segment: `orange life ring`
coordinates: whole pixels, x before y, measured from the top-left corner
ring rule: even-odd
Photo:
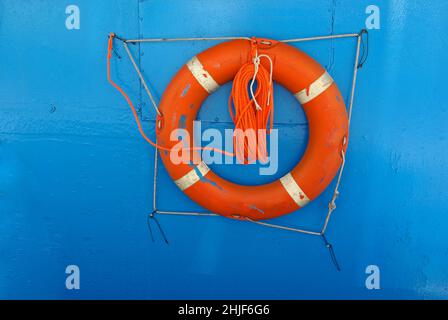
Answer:
[[[259,53],[269,55],[274,63],[273,79],[294,94],[304,109],[309,125],[309,141],[305,152],[301,160],[293,170],[281,178],[271,183],[255,186],[239,185],[226,180],[211,171],[203,161],[196,165],[186,164],[174,164],[170,159],[168,152],[160,152],[161,158],[169,174],[181,190],[197,203],[211,211],[227,217],[241,219],[248,218],[254,220],[269,219],[295,211],[317,197],[330,183],[336,174],[342,162],[342,152],[347,148],[348,130],[348,119],[344,101],[335,82],[322,66],[303,52],[287,44],[267,39],[257,39]],[[251,43],[246,40],[234,40],[219,44],[204,51],[194,57],[179,70],[165,90],[159,107],[163,117],[158,119],[157,130],[158,144],[171,149],[178,142],[170,140],[170,134],[182,122],[192,137],[193,123],[203,101],[221,85],[231,81],[243,64],[251,60]]]

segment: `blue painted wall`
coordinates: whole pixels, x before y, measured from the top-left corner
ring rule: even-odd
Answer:
[[[86,1],[27,1],[1,0],[0,9],[0,298],[369,298],[448,298],[447,198],[447,103],[444,95],[445,66],[448,56],[447,21],[448,1],[352,1],[344,0],[310,1],[204,1]],[[341,272],[336,271],[320,238],[286,232],[222,218],[159,217],[170,243],[167,247],[161,240],[151,243],[145,219],[152,208],[152,171],[154,150],[140,138],[125,100],[107,83],[105,65],[107,34],[112,30],[125,37],[147,37],[255,35],[279,39],[359,31],[365,25],[365,9],[371,3],[381,9],[381,30],[371,30],[369,59],[359,74],[347,164],[337,208],[329,227],[328,238],[333,244],[342,268]],[[281,88],[276,89],[276,118],[281,138],[279,171],[276,177],[255,177],[256,168],[250,166],[237,170],[214,166],[223,176],[241,182],[261,182],[274,179],[294,167],[306,145],[307,125],[303,112],[290,94]],[[172,43],[131,46],[157,99],[161,96],[171,77],[189,58],[213,43]],[[322,63],[337,81],[344,96],[348,97],[355,46],[354,38],[297,45]],[[154,134],[154,113],[123,50],[118,48],[112,64],[114,78],[141,108],[146,132]],[[328,191],[300,212],[277,219],[278,223],[318,229],[322,223],[332,191]],[[161,167],[159,173],[158,207],[165,210],[201,210],[178,190]],[[225,86],[207,100],[199,116],[208,126],[231,127],[226,102],[230,87]],[[381,272],[381,290],[367,290],[365,286],[365,267],[371,264],[379,265]],[[81,268],[81,290],[65,289],[65,266],[75,264]],[[65,9],[68,4],[77,4],[81,11],[81,29],[67,31]]]

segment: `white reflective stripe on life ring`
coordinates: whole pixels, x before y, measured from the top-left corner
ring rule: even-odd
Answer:
[[[203,88],[210,94],[217,90],[219,87],[219,85],[208,72],[209,71],[205,70],[202,64],[196,56],[195,56],[189,61],[188,61],[186,65],[192,74]]]
[[[318,96],[331,86],[331,85],[334,81],[332,77],[327,73],[329,72],[325,72],[325,73],[312,83],[311,83],[309,87],[304,89],[300,91],[294,95],[296,98],[302,105],[308,102],[309,102]]]
[[[291,172],[280,178],[280,181],[287,192],[297,205],[301,206],[299,207],[304,207],[306,204],[310,202],[310,200],[308,197],[300,187],[295,180],[291,174]]]
[[[202,161],[202,162],[197,165],[197,166],[182,177],[174,181],[175,183],[182,191],[186,189],[194,184],[198,181],[210,171],[209,167]]]

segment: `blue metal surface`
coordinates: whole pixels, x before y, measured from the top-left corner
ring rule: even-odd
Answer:
[[[107,83],[105,69],[107,33],[113,31],[126,37],[146,37],[255,35],[279,39],[358,31],[365,26],[367,1],[258,1],[219,0],[201,1],[23,1],[1,0],[0,5],[0,277],[0,298],[368,298],[448,298],[447,198],[447,103],[443,93],[445,61],[448,57],[447,22],[448,1],[374,1],[381,11],[381,29],[370,31],[370,55],[359,76],[346,170],[337,209],[329,227],[328,237],[334,246],[343,271],[336,271],[320,238],[286,232],[222,218],[159,217],[170,242],[168,246],[161,241],[151,243],[146,224],[146,216],[152,209],[152,171],[154,150],[141,139],[124,99]],[[275,177],[256,177],[253,166],[240,169],[215,167],[223,176],[236,181],[257,183],[276,178],[294,166],[306,146],[307,132],[306,118],[290,94],[278,87],[276,98],[276,117],[281,138],[279,171]],[[213,43],[171,43],[131,46],[158,100],[172,76],[189,58]],[[326,66],[348,99],[355,45],[354,38],[297,45]],[[123,50],[117,49],[123,59],[114,58],[112,66],[114,78],[143,109],[142,116],[147,131],[153,135],[154,113]],[[278,219],[274,222],[312,228],[321,226],[332,191],[328,191],[300,212]],[[174,186],[164,169],[160,167],[159,208],[167,210],[201,210]],[[225,86],[207,100],[199,116],[209,126],[230,127],[226,102],[230,87]],[[81,271],[81,290],[65,289],[65,266],[77,264]],[[78,5],[81,13],[81,29],[67,31],[65,9],[68,4]],[[381,269],[381,290],[367,290],[365,268],[373,263]]]

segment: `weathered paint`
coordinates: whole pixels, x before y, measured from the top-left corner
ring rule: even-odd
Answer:
[[[183,129],[186,127],[186,117],[185,115],[181,115],[179,119],[178,126],[178,128]]]
[[[187,95],[189,88],[190,90],[191,85],[188,83],[182,91],[181,96],[182,97],[186,96],[186,93]]]
[[[171,244],[151,243],[145,220],[152,207],[152,172],[153,150],[140,138],[125,101],[105,80],[106,35],[112,30],[125,37],[176,36],[255,35],[272,38],[286,38],[357,31],[364,26],[366,8],[371,1],[336,1],[286,0],[279,6],[277,2],[264,0],[252,2],[210,0],[206,3],[193,1],[75,1],[81,11],[81,29],[65,30],[65,7],[73,1],[9,1],[1,1],[0,50],[0,114],[0,298],[411,298],[448,298],[447,259],[448,198],[446,194],[448,140],[446,135],[447,103],[438,84],[444,82],[443,66],[448,56],[446,1],[374,1],[381,8],[381,30],[371,30],[369,59],[360,71],[345,174],[334,214],[328,230],[328,238],[334,247],[343,271],[337,273],[320,238],[264,228],[245,222],[219,218],[159,217]],[[282,141],[279,171],[275,177],[257,176],[257,166],[213,166],[213,170],[238,183],[261,184],[283,176],[294,166],[306,146],[307,132],[306,120],[294,97],[281,88],[276,88],[276,121]],[[192,57],[212,43],[170,43],[163,44],[131,46],[155,95],[158,100],[173,74]],[[354,40],[335,40],[297,45],[326,66],[347,100],[354,52]],[[155,115],[123,50],[116,48],[122,59],[113,58],[112,75],[143,109],[142,119],[154,119]],[[200,114],[204,127],[227,128],[231,125],[227,110],[228,86],[224,86],[207,99]],[[274,222],[317,229],[321,226],[331,194],[330,189],[297,213]],[[160,210],[201,210],[178,189],[161,166],[158,199]],[[366,290],[364,283],[366,266],[377,264],[381,270],[381,290]],[[65,289],[65,266],[77,264],[81,271],[81,291]],[[145,129],[154,136],[154,121],[145,121]]]

